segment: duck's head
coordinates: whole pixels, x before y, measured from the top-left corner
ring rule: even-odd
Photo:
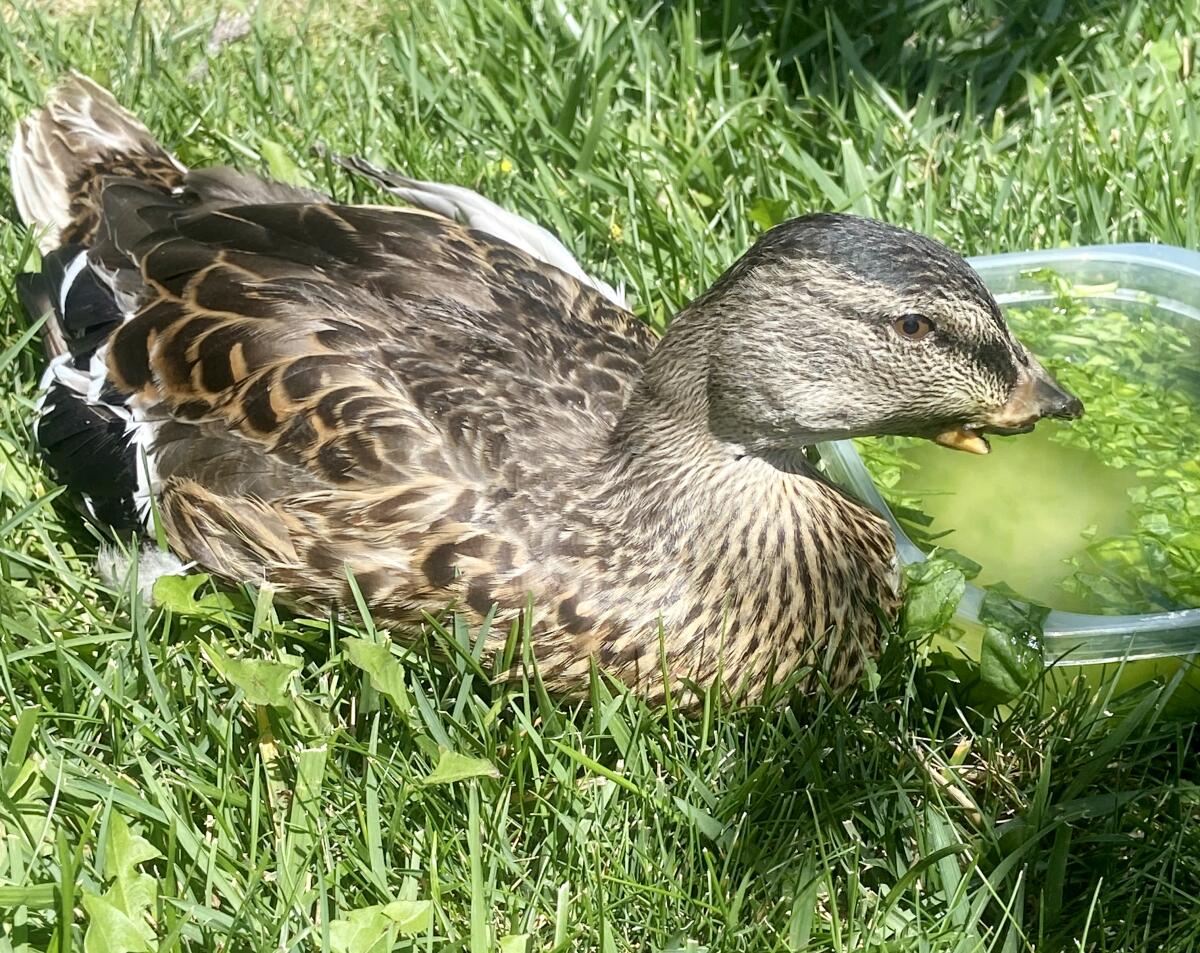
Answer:
[[[895,434],[926,437],[958,450],[987,453],[986,433],[1007,434],[1029,431],[1041,417],[1078,418],[1084,410],[1079,400],[1065,390],[1013,335],[983,281],[961,257],[928,237],[872,220],[844,215],[814,214],[772,228],[683,315],[683,320],[707,328],[705,385],[710,428],[718,438],[753,453],[854,436]]]

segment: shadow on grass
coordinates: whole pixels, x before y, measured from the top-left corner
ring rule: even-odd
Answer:
[[[906,0],[883,4],[866,0],[799,2],[792,0],[698,0],[700,37],[703,43],[723,46],[739,61],[755,60],[765,55],[783,65],[783,77],[796,95],[835,95],[852,75],[866,73],[910,105],[920,93],[933,97],[940,109],[988,116],[1000,107],[1011,109],[1026,93],[1024,74],[1049,74],[1062,60],[1069,63],[1086,60],[1096,45],[1112,40],[1107,31],[1089,30],[1089,25],[1108,18],[1122,21],[1137,15],[1138,6],[1107,0],[1012,0],[1004,3],[991,0],[918,2]],[[684,9],[684,4],[670,0],[662,7],[665,16]]]

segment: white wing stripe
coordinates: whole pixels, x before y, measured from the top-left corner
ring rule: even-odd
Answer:
[[[79,275],[87,264],[87,252],[80,252],[69,264],[65,270],[59,296],[59,313],[65,315],[67,298],[70,290]]]

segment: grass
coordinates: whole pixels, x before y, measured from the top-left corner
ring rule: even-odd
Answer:
[[[92,571],[96,542],[37,466],[28,424],[40,356],[10,295],[0,319],[0,795],[0,950],[505,950],[995,950],[1190,950],[1200,944],[1200,777],[1195,726],[1164,714],[1172,685],[1149,684],[1122,695],[1078,685],[1056,698],[1033,689],[1003,709],[973,709],[968,693],[929,675],[913,642],[895,639],[876,682],[837,700],[819,696],[746,711],[710,704],[696,717],[646,706],[598,679],[584,704],[548,699],[535,678],[494,688],[472,632],[435,630],[417,648],[401,649],[354,612],[309,621],[278,614],[265,596],[180,587],[155,611],[105,589]],[[725,266],[765,223],[811,208],[851,209],[917,228],[972,254],[1068,243],[1150,240],[1197,246],[1199,116],[1190,42],[1200,22],[1192,3],[912,3],[648,5],[617,0],[318,6],[263,0],[246,40],[206,53],[217,6],[121,0],[56,16],[33,3],[10,4],[0,17],[0,126],[7,129],[71,66],[109,83],[186,162],[264,167],[263,154],[342,199],[380,200],[310,155],[315,140],[433,179],[464,183],[551,227],[603,278],[627,282],[638,311],[656,327]],[[30,252],[0,177],[0,285],[6,290]]]

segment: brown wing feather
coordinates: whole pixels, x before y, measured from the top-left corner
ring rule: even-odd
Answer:
[[[172,417],[175,429],[159,451],[158,468],[165,485],[161,505],[173,542],[182,553],[233,578],[258,578],[320,598],[344,596],[347,566],[374,603],[401,613],[444,605],[451,597],[481,615],[496,601],[518,608],[531,588],[541,588],[546,554],[565,545],[545,516],[562,503],[546,496],[545,461],[588,452],[613,425],[654,338],[632,316],[573,279],[496,240],[442,219],[398,209],[350,208],[318,203],[186,210],[165,197],[114,193],[108,201],[143,202],[109,218],[110,240],[137,263],[143,291],[137,313],[113,337],[107,358],[114,381]],[[222,452],[238,464],[221,465]]]
[[[109,351],[110,368],[119,386],[164,404],[175,417],[214,420],[333,483],[372,482],[401,475],[420,441],[434,441],[439,452],[454,448],[457,464],[473,462],[483,477],[503,465],[520,433],[529,433],[536,449],[552,439],[584,443],[595,428],[610,426],[653,339],[634,319],[577,282],[507,246],[446,221],[402,211],[312,204],[251,207],[181,216],[169,230],[153,232],[131,249],[146,288],[143,305],[115,336]],[[545,428],[547,414],[560,417],[560,427]]]

